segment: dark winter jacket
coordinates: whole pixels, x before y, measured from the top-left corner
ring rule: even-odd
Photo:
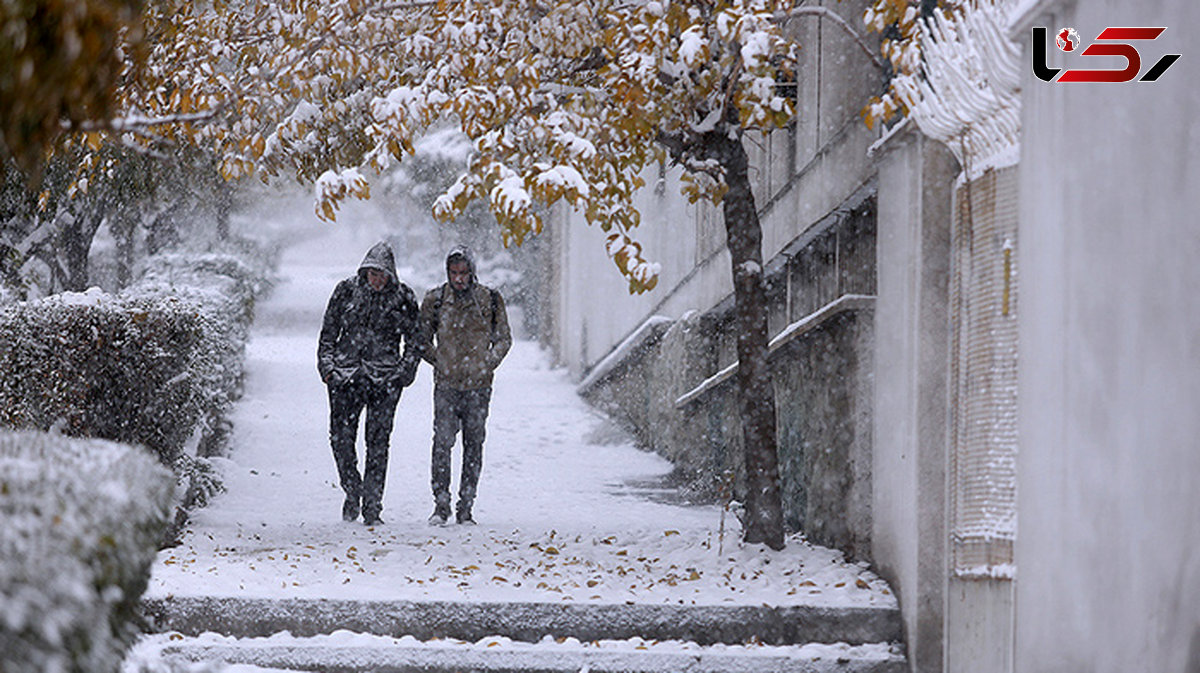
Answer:
[[[429,291],[422,302],[420,314],[422,354],[435,368],[435,384],[458,390],[472,390],[492,386],[494,371],[512,346],[512,339],[504,302],[500,293],[479,283],[475,276],[475,262],[468,248],[456,248],[447,256],[447,274],[451,261],[464,260],[470,265],[471,283],[464,292],[455,291],[448,282]]]
[[[414,292],[397,279],[393,252],[385,242],[373,246],[365,257],[356,275],[339,282],[332,294],[325,312],[318,345],[318,370],[322,380],[331,385],[343,383],[360,374],[375,383],[393,383],[404,387],[412,382],[419,359],[416,340],[418,312]],[[375,291],[367,282],[367,269],[377,269],[387,273],[388,279],[382,290]]]

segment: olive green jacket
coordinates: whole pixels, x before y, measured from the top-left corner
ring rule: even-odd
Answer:
[[[449,387],[456,390],[471,390],[492,386],[494,371],[511,348],[512,338],[503,298],[498,292],[475,281],[463,294],[457,293],[446,283],[432,289],[426,294],[420,308],[420,340],[423,358],[434,366],[435,384]]]

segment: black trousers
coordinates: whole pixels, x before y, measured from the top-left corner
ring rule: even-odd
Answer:
[[[382,500],[387,469],[390,438],[393,427],[395,411],[402,388],[393,384],[373,383],[364,377],[357,376],[344,383],[329,386],[330,416],[330,441],[342,488],[349,499],[361,499],[363,515],[367,517],[377,516],[382,508]],[[356,438],[360,415],[366,408],[365,435],[366,451],[364,469],[360,476],[357,459]]]
[[[463,448],[458,507],[469,509],[475,499],[482,463],[482,452],[486,431],[486,422],[491,393],[491,387],[461,391],[435,384],[434,395],[434,432],[431,465],[431,483],[435,500],[449,502],[449,489],[451,477],[451,452],[456,436],[461,428]]]

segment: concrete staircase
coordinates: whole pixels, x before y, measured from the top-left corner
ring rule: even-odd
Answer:
[[[253,599],[210,597],[169,597],[144,600],[143,611],[151,629],[164,635],[151,637],[160,657],[167,661],[232,663],[278,669],[331,672],[488,672],[529,671],[549,673],[656,672],[736,673],[743,671],[882,673],[904,673],[908,668],[898,644],[901,638],[900,618],[896,609],[813,606],[703,606],[383,601],[312,599]]]

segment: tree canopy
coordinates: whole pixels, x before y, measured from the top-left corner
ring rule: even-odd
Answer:
[[[85,147],[92,155],[77,164],[72,191],[83,191],[113,165],[99,159],[106,143],[149,156],[171,156],[188,147],[210,154],[225,178],[289,175],[314,185],[317,214],[332,220],[344,198],[369,196],[369,176],[413,154],[415,141],[429,129],[452,121],[469,138],[474,150],[460,177],[433,204],[436,217],[452,220],[474,201],[485,202],[498,221],[504,241],[518,243],[542,229],[544,208],[564,203],[607,233],[606,250],[636,293],[650,289],[658,282],[658,268],[636,239],[640,216],[633,202],[649,164],[670,161],[682,167],[684,192],[693,200],[706,199],[723,205],[738,312],[739,387],[747,458],[748,540],[783,546],[770,377],[765,365],[767,338],[761,233],[742,140],[747,132],[770,131],[794,117],[798,44],[782,31],[787,17],[819,13],[851,28],[831,11],[792,0],[583,0],[568,3],[543,0],[276,0],[248,3],[219,0],[168,0],[146,4],[140,21],[119,22],[115,47],[90,49],[89,54],[123,59],[115,89],[99,83],[107,97],[78,113],[64,100],[57,146]],[[28,137],[5,129],[5,143],[15,157],[55,130],[50,127]],[[52,10],[64,15],[81,6],[96,12],[111,5],[100,0],[63,1]],[[37,20],[5,18],[5,31],[20,23],[32,35]],[[876,10],[909,5],[898,0],[878,0]]]
[[[93,118],[70,118],[67,127],[81,132],[80,140],[98,148],[100,133],[146,152],[170,152],[180,146],[200,146],[214,153],[226,178],[288,174],[316,184],[317,213],[331,220],[342,198],[368,196],[370,170],[381,170],[412,153],[414,141],[432,125],[453,119],[474,143],[475,154],[461,177],[434,207],[439,218],[452,219],[473,199],[485,200],[501,225],[506,241],[519,242],[543,226],[540,204],[567,203],[608,233],[608,251],[635,291],[652,288],[658,273],[635,239],[640,216],[631,202],[648,163],[673,159],[684,168],[684,187],[692,199],[720,200],[726,187],[720,165],[705,153],[704,134],[738,136],[750,129],[772,129],[792,119],[794,102],[784,88],[793,81],[798,46],[781,34],[778,19],[794,9],[793,2],[757,0],[726,2],[629,2],[614,0],[568,3],[510,0],[411,2],[293,0],[253,3],[177,1],[147,4],[139,30],[122,30],[125,64],[112,106],[99,109]]]

